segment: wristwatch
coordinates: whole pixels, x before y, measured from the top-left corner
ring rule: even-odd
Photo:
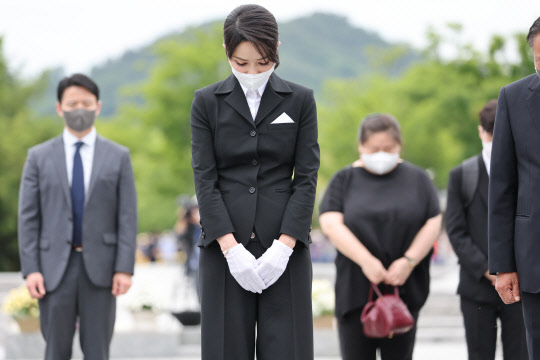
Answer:
[[[417,264],[416,260],[415,260],[410,257],[406,255],[402,256],[408,261],[408,265],[409,265],[412,270]]]

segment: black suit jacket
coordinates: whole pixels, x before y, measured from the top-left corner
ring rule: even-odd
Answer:
[[[281,79],[276,74],[272,74],[263,94],[255,121],[251,115],[244,92],[233,74],[225,80],[196,91],[191,111],[192,164],[203,230],[199,242],[199,246],[207,246],[217,238],[228,233],[233,233],[238,242],[246,245],[253,230],[264,245],[268,248],[281,233],[290,235],[307,245],[311,241],[309,235],[316,190],[317,174],[319,166],[319,148],[317,138],[317,121],[315,101],[312,90]],[[293,123],[270,124],[284,112],[295,122]]]
[[[540,79],[534,74],[502,88],[499,95],[494,134],[492,153],[489,195],[489,269],[491,273],[518,271],[521,290],[532,293],[540,292],[540,267],[538,263],[540,255]]]
[[[484,275],[488,269],[488,195],[489,179],[482,155],[476,156],[479,166],[479,174],[477,187],[469,206],[466,206],[466,199],[463,199],[462,190],[462,181],[463,165],[458,166],[450,172],[447,194],[446,221],[446,229],[451,243],[460,263],[460,281],[458,287],[458,293],[468,299],[480,303],[503,304],[494,287]]]

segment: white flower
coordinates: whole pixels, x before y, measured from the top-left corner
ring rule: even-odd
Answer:
[[[168,305],[165,298],[162,293],[163,292],[160,288],[160,282],[147,277],[139,277],[133,283],[133,285],[128,293],[119,299],[122,306],[126,307],[131,311],[143,311],[160,312],[166,309]]]
[[[330,281],[326,280],[313,280],[312,285],[312,300],[313,316],[316,317],[333,314],[335,306],[335,295],[333,287]]]

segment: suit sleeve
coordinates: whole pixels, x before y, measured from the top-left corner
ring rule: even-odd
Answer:
[[[475,279],[479,280],[483,278],[485,273],[488,269],[487,256],[476,246],[471,237],[468,230],[467,212],[461,192],[461,180],[462,168],[459,167],[451,171],[450,175],[447,193],[446,222],[446,227],[449,239],[463,269],[472,275]]]
[[[39,184],[39,172],[35,157],[30,149],[24,166],[19,193],[18,218],[18,238],[21,269],[23,277],[35,272],[40,272],[38,249],[39,243],[39,234],[41,226],[40,201]]]
[[[115,266],[115,272],[120,272],[133,274],[134,269],[136,246],[136,238],[138,225],[137,210],[137,199],[136,190],[132,166],[129,152],[127,151],[123,154],[118,193],[119,194],[118,221],[118,245]]]
[[[488,209],[488,233],[489,247],[488,256],[490,273],[494,274],[498,272],[516,272],[514,249],[514,224],[516,211],[518,182],[516,154],[505,91],[503,87],[499,95],[494,132],[491,161]]]
[[[234,228],[218,187],[218,178],[214,147],[214,138],[212,130],[207,117],[203,98],[199,91],[196,91],[191,110],[191,135],[192,157],[192,166],[194,173],[194,180],[196,193],[199,207],[203,230],[202,237],[202,245],[207,246],[216,239],[226,234],[234,232]]]
[[[317,179],[317,174],[320,162],[320,158],[318,141],[317,118],[316,105],[312,90],[309,90],[304,99],[296,143],[295,163],[293,185],[293,192],[286,206],[281,226],[280,233],[290,235],[303,243],[307,246],[309,243],[309,231],[310,231],[316,191]]]

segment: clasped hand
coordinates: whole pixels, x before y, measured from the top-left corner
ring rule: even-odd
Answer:
[[[293,250],[290,247],[275,239],[272,245],[258,260],[241,244],[233,246],[227,253],[226,258],[231,274],[243,289],[256,293],[260,293],[267,288],[276,282],[285,270]]]
[[[377,284],[383,282],[386,284],[394,286],[400,286],[404,284],[412,272],[412,268],[409,265],[407,259],[403,258],[396,259],[386,270],[381,261],[373,256],[371,256],[362,267],[363,272],[370,282]]]

